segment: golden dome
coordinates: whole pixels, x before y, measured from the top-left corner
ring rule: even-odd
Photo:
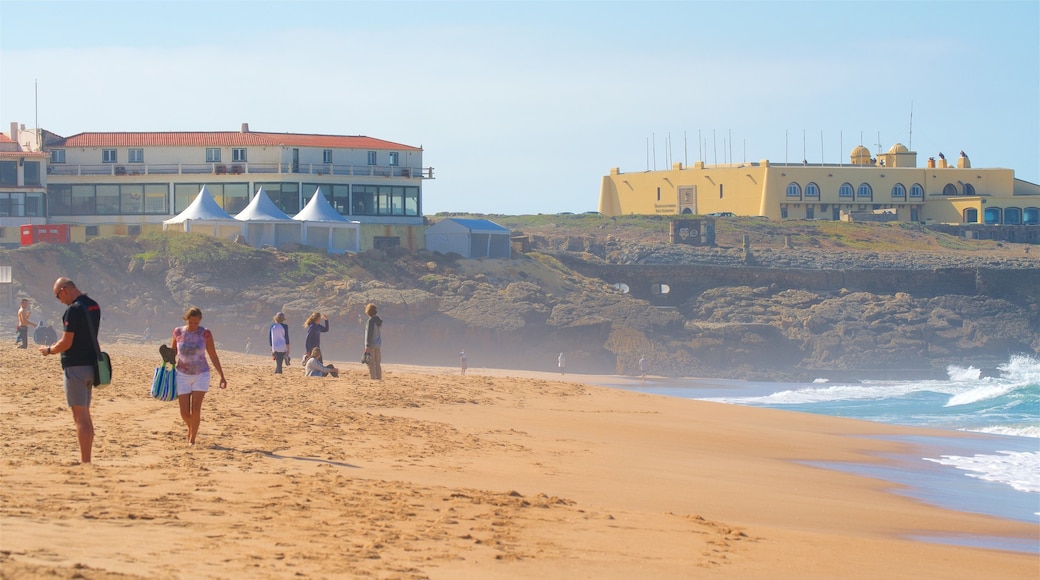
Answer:
[[[888,154],[895,154],[908,153],[909,151],[905,146],[900,143],[896,143],[889,149]]]
[[[850,155],[851,163],[857,165],[866,165],[870,164],[870,159],[871,159],[869,150],[865,146],[859,145],[853,149]]]

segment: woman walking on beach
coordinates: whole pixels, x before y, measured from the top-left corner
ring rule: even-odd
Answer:
[[[227,385],[211,331],[200,326],[202,311],[196,307],[190,307],[183,318],[187,324],[173,329],[172,349],[176,359],[177,378],[176,383],[181,416],[188,428],[187,439],[189,445],[194,446],[201,421],[201,409],[204,398],[210,384],[210,368],[207,362],[207,354],[220,376],[219,388],[224,389]]]
[[[287,366],[288,364],[290,344],[288,326],[285,322],[285,314],[279,311],[273,318],[273,323],[269,330],[269,342],[272,351],[272,355],[276,365],[274,372],[276,374],[282,374],[283,360]]]
[[[366,353],[369,353],[371,357],[369,362],[370,378],[376,380],[381,380],[381,330],[382,320],[377,315],[377,306],[373,303],[369,303],[366,307],[365,312],[369,317],[366,327],[365,338]]]
[[[320,348],[321,333],[328,332],[329,328],[329,324],[328,317],[322,315],[318,312],[313,312],[307,319],[304,324],[306,334],[305,345],[304,363],[306,363],[306,359],[315,348]],[[319,320],[323,320],[323,324],[318,323]]]

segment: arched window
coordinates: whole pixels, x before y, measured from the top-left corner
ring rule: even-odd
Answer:
[[[655,295],[666,295],[670,293],[670,286],[666,284],[662,283],[656,283],[651,286],[651,293]]]
[[[892,188],[891,192],[892,198],[897,199],[906,199],[906,188],[900,183],[896,183]]]
[[[986,224],[1001,224],[1002,213],[1000,208],[990,207],[984,211],[984,219]]]
[[[967,196],[972,196],[976,195],[974,187],[971,184],[965,183],[963,187],[963,194]]]
[[[839,198],[852,198],[854,190],[850,183],[843,183],[839,189]]]
[[[1022,213],[1020,208],[1013,207],[1009,207],[1004,209],[1004,224],[1022,224]]]
[[[820,195],[820,189],[818,185],[811,181],[805,188],[805,197],[808,198],[819,199]]]
[[[1032,207],[1028,207],[1023,212],[1023,218],[1022,223],[1026,225],[1036,225],[1040,224],[1040,208]]]
[[[916,183],[911,186],[909,194],[911,198],[923,198],[924,192],[923,188],[920,184],[916,184]]]
[[[968,208],[964,210],[964,223],[978,223],[978,213],[977,209],[973,208]]]
[[[801,188],[799,184],[792,182],[787,186],[786,193],[787,198],[801,199]]]
[[[959,195],[956,186],[951,183],[947,183],[943,188],[942,195],[947,196],[952,196]]]
[[[865,182],[860,184],[857,190],[857,199],[872,199],[872,187],[867,183]]]

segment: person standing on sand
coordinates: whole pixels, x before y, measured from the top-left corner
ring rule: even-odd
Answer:
[[[461,376],[465,376],[467,368],[467,355],[463,349],[459,354],[461,372]]]
[[[17,313],[17,334],[15,342],[22,345],[17,348],[27,349],[28,337],[28,330],[29,326],[38,326],[30,321],[30,317],[31,311],[28,299],[23,298],[20,303],[20,307]]]
[[[374,380],[381,380],[381,328],[383,321],[377,315],[377,306],[373,303],[369,303],[366,307],[365,312],[369,317],[366,327],[365,336],[365,352],[370,354],[371,358],[369,364],[370,378]]]
[[[564,352],[560,352],[558,358],[558,367],[561,375],[565,375],[566,358]]]
[[[41,354],[45,356],[61,353],[61,364],[63,369],[65,394],[75,422],[82,464],[91,464],[92,443],[95,435],[90,410],[97,360],[96,340],[101,318],[100,306],[85,294],[80,292],[73,281],[66,277],[59,277],[52,288],[56,298],[68,307],[62,317],[63,333],[56,344],[40,347]]]
[[[184,315],[185,325],[174,329],[172,337],[172,349],[176,359],[176,384],[181,416],[188,428],[187,439],[189,445],[194,447],[201,420],[201,407],[210,384],[210,368],[206,359],[207,353],[221,378],[218,386],[223,389],[228,386],[215,347],[214,339],[210,330],[200,326],[202,311],[196,307],[190,307]]]
[[[328,316],[324,316],[317,312],[313,312],[307,319],[303,325],[306,333],[305,345],[304,364],[306,360],[314,348],[320,348],[321,333],[328,332],[329,328]],[[324,324],[319,324],[317,320],[322,320]]]
[[[645,355],[641,355],[641,357],[639,360],[639,369],[641,376],[641,383],[646,383],[646,373],[647,375],[648,364],[645,358]]]
[[[285,314],[279,311],[273,318],[273,323],[269,330],[269,342],[272,351],[272,355],[276,365],[274,372],[276,374],[282,374],[283,361],[287,362],[289,357],[290,347],[289,331],[288,326],[285,322]]]
[[[252,346],[251,337],[247,337],[245,344],[245,354],[250,354]]]

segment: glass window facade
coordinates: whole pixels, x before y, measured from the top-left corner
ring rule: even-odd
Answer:
[[[169,215],[168,197],[169,187],[165,184],[100,184],[98,185],[49,185],[47,195],[49,215]]]
[[[355,185],[352,189],[351,203],[352,201],[351,215],[362,216],[420,216],[419,197],[419,188],[406,186],[370,185]]]
[[[229,183],[217,184],[209,183],[205,184],[195,183],[193,184],[176,184],[174,190],[174,213],[181,213],[196,197],[204,185],[219,206],[232,216],[246,207],[249,199],[249,183]]]
[[[256,189],[262,187],[269,196],[273,203],[287,215],[292,216],[299,212],[302,206],[300,204],[300,189],[299,184],[290,182],[283,183],[277,182],[269,183],[256,183]]]

